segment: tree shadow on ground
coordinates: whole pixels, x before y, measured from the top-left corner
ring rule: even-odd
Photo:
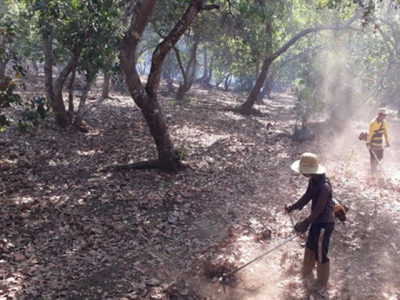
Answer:
[[[91,130],[86,134],[73,130],[60,130],[50,120],[34,134],[24,135],[13,129],[8,132],[9,145],[1,150],[4,157],[13,153],[2,173],[7,180],[1,211],[8,217],[1,220],[2,236],[2,280],[8,284],[1,288],[5,294],[23,299],[61,298],[66,299],[98,299],[114,297],[145,297],[149,291],[158,287],[161,291],[167,289],[165,285],[173,284],[178,292],[185,289],[184,279],[180,283],[179,278],[191,272],[198,254],[223,239],[229,229],[227,225],[235,218],[237,208],[229,206],[229,197],[252,198],[254,188],[240,165],[236,164],[228,175],[224,164],[210,163],[210,168],[202,166],[203,161],[200,156],[189,161],[189,168],[176,175],[163,174],[155,170],[99,173],[98,169],[104,165],[154,157],[155,149],[143,118],[134,106],[120,106],[107,105],[107,101],[90,108],[86,120]],[[215,144],[212,149],[199,149],[198,153],[212,153],[215,160],[227,153],[223,151],[226,145]],[[238,146],[245,157],[248,146],[241,146],[242,142],[232,141],[232,145]]]

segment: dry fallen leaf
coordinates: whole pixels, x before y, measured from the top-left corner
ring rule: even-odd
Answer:
[[[25,255],[21,254],[22,253],[18,253],[14,255],[14,260],[18,262],[19,262],[25,259]]]
[[[339,235],[344,234],[336,250],[331,254],[332,266],[331,286],[335,286],[334,294],[347,299],[364,299],[363,295],[379,298],[382,287],[399,286],[396,277],[399,237],[395,221],[399,219],[398,186],[368,186],[364,178],[369,162],[368,151],[360,152],[359,159],[349,164],[349,175],[343,176],[342,162],[353,146],[354,123],[347,124],[345,148],[335,143],[335,136],[324,123],[316,122],[309,125],[320,133],[315,140],[306,144],[293,142],[290,137],[293,127],[293,97],[278,95],[275,101],[265,99],[266,105],[257,107],[263,114],[245,117],[228,109],[243,101],[242,96],[213,89],[205,90],[194,88],[193,101],[177,108],[170,105],[171,97],[160,97],[161,106],[165,109],[173,139],[177,146],[182,140],[187,154],[187,168],[176,174],[165,174],[156,170],[127,170],[98,172],[99,167],[154,159],[156,152],[146,122],[130,97],[119,96],[114,100],[90,101],[85,117],[90,125],[90,133],[78,132],[72,128],[61,130],[52,119],[47,119],[35,134],[21,134],[17,128],[11,128],[0,137],[1,176],[0,186],[1,212],[7,218],[0,218],[0,228],[6,228],[6,238],[0,236],[0,276],[7,285],[5,298],[29,300],[37,295],[44,299],[143,299],[147,297],[171,297],[194,299],[220,299],[225,285],[216,289],[208,288],[219,281],[218,277],[204,279],[204,272],[217,276],[251,260],[293,230],[291,220],[283,212],[283,205],[293,202],[304,194],[307,180],[291,172],[290,165],[304,150],[315,149],[331,175],[335,197],[351,207],[344,231],[334,231],[332,240],[339,241]],[[251,291],[264,292],[263,287],[268,286],[272,294],[263,299],[301,299],[304,292],[299,277],[304,248],[294,241],[235,274],[235,285],[225,287],[228,293],[242,292],[250,299]],[[384,160],[390,174],[396,168],[398,152],[395,139]],[[393,132],[400,132],[398,120],[394,118],[389,120]],[[294,215],[296,220],[309,215],[309,206]],[[273,119],[275,124],[268,131],[265,126]],[[185,285],[174,285],[174,281],[179,284],[184,279]]]

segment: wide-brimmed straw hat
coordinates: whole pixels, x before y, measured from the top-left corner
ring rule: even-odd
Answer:
[[[326,168],[320,164],[317,155],[307,152],[301,155],[300,160],[295,161],[291,166],[291,168],[293,171],[305,174],[323,174],[326,172]]]
[[[380,108],[378,112],[379,114],[386,115],[388,114],[388,112],[386,108]]]

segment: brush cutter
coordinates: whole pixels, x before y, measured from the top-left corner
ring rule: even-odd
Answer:
[[[384,170],[373,149],[369,146],[368,147],[371,151],[379,166],[382,172],[388,181],[388,179],[389,179]],[[368,132],[361,132],[358,138],[361,142],[362,140],[367,141]]]
[[[296,234],[284,240],[280,243],[271,248],[264,253],[262,254],[250,261],[237,268],[232,271],[222,275],[219,280],[221,282],[226,282],[228,281],[228,277],[256,261],[263,257],[269,253],[286,244],[297,237],[302,235],[298,232],[296,232]],[[294,229],[294,222],[291,213],[289,213],[289,215]]]
[[[386,178],[388,181],[389,179],[384,170],[379,160],[376,155],[374,150],[373,149],[369,147],[369,148],[373,154],[373,155],[377,162],[382,172]]]
[[[228,281],[228,277],[247,266],[259,259],[263,257],[267,254],[282,246],[299,236],[297,233],[296,234],[286,239],[277,245],[273,247],[264,253],[260,255],[252,260],[237,268],[232,271],[222,275],[222,276],[219,280],[220,282],[224,282]]]
[[[292,217],[292,215],[289,211],[288,215],[289,214],[293,228],[295,228],[295,224]]]

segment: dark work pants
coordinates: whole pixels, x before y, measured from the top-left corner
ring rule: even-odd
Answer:
[[[317,224],[312,224],[309,230],[308,238],[307,239],[306,246],[310,249],[315,253],[315,258],[318,263],[322,264],[330,261],[328,257],[328,253],[330,240],[331,235],[334,229],[334,223],[321,223]]]

